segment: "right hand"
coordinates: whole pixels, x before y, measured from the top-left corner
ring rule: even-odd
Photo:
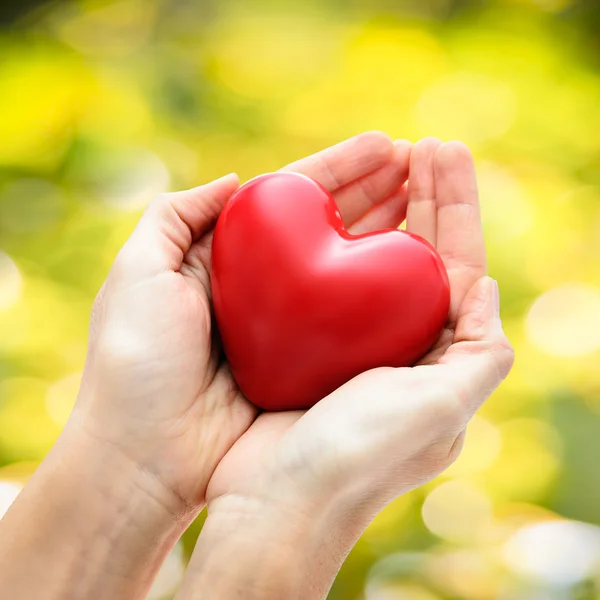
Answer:
[[[446,265],[451,285],[451,307],[448,323],[435,347],[413,368],[380,368],[361,374],[305,412],[263,413],[225,456],[210,481],[207,497],[210,504],[230,495],[268,502],[271,497],[294,504],[300,495],[310,505],[325,506],[350,493],[371,504],[375,512],[393,498],[427,481],[449,466],[458,455],[466,426],[477,409],[507,375],[513,363],[513,351],[501,328],[497,282],[485,276],[486,262],[474,167],[470,153],[464,145],[454,142],[443,144],[435,140],[425,140],[413,148],[410,164],[407,213],[407,229],[428,239],[439,251]]]
[[[343,560],[366,525],[390,500],[433,478],[451,464],[459,454],[469,419],[512,369],[513,351],[501,327],[497,283],[485,276],[486,262],[474,166],[469,150],[460,143],[426,139],[411,149],[407,204],[395,212],[394,219],[407,215],[407,229],[428,239],[438,250],[447,268],[451,289],[451,305],[448,323],[434,348],[414,368],[376,368],[351,380],[307,411],[262,413],[220,462],[207,488],[209,515],[182,591],[182,597],[230,597],[233,590],[244,589],[246,598],[323,598]],[[213,596],[209,592],[216,584],[210,577],[220,570],[219,561],[236,554],[237,575]],[[334,178],[338,169],[346,168],[353,157],[346,156],[328,166]],[[350,211],[354,197],[349,196],[349,206],[339,206],[342,213]],[[372,228],[399,225],[391,219]]]

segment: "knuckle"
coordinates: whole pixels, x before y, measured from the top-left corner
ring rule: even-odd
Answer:
[[[468,331],[471,338],[480,340],[485,338],[485,335],[488,329],[488,320],[483,309],[484,299],[477,299],[478,306],[477,309],[468,314],[465,325],[466,330]]]
[[[173,194],[165,192],[157,195],[150,201],[142,216],[141,223],[148,221],[155,221],[164,218],[173,207]]]
[[[159,210],[172,203],[172,193],[163,192],[155,196],[150,202],[147,209],[154,210]]]

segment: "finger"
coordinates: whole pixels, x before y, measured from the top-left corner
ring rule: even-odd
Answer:
[[[194,241],[212,228],[224,204],[239,186],[239,180],[236,174],[231,174],[205,185],[186,191],[161,195],[151,202],[130,238],[120,252],[115,264],[119,272],[134,280],[151,276],[163,271],[179,269],[185,255]]]
[[[435,138],[426,138],[416,143],[411,151],[408,187],[407,230],[422,237],[435,246],[436,245],[437,223],[436,188],[434,173],[434,155],[443,142]]]
[[[468,293],[459,310],[453,343],[439,363],[447,367],[446,374],[449,390],[454,390],[461,405],[470,417],[507,376],[514,362],[514,352],[502,329],[499,311],[499,295],[497,282],[488,277],[483,277],[477,281]]]
[[[362,217],[375,206],[397,192],[407,179],[408,175],[410,155],[412,144],[405,140],[399,140],[394,143],[393,151],[387,164],[367,175],[339,189],[334,195],[336,202],[341,213],[345,226],[349,227]]]
[[[184,277],[188,277],[190,285],[195,286],[200,286],[199,289],[203,291],[208,299],[212,301],[212,292],[209,275],[211,267],[212,247],[212,243],[214,235],[214,230],[212,230],[192,244],[189,250],[185,254],[179,271]]]
[[[390,161],[394,147],[391,139],[385,133],[373,131],[358,135],[317,153],[292,163],[282,168],[281,171],[295,172],[303,174],[318,182],[332,193],[344,186],[380,168]]]
[[[394,228],[398,228],[406,218],[407,200],[407,188],[406,184],[401,187],[399,192],[391,196],[384,201],[375,206],[352,225],[348,229],[349,233],[356,235],[384,229]]]
[[[436,247],[442,258],[448,271],[452,293],[451,319],[456,315],[464,297],[473,284],[486,273],[486,260],[475,169],[472,156],[468,148],[460,142],[449,142],[439,147],[434,156],[434,168],[436,183],[436,195],[438,210]]]
[[[229,198],[239,187],[239,177],[234,172],[210,183],[187,190],[168,194],[163,207],[171,205],[180,218],[183,225],[188,228],[192,236],[192,241],[196,240],[213,227],[224,205]]]

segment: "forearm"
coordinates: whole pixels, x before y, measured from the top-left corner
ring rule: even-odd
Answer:
[[[112,448],[76,435],[64,434],[0,523],[0,597],[15,600],[29,600],[34,597],[52,600],[143,598],[162,560],[177,540],[186,525],[185,519],[175,513],[176,508],[172,498],[158,484]]]
[[[242,499],[224,498],[209,514],[199,539],[177,600],[231,600],[241,598],[248,600],[315,600],[325,598],[345,558],[370,520],[364,511],[350,512],[340,502],[326,510],[301,510],[276,508],[271,510],[261,506],[252,506]]]

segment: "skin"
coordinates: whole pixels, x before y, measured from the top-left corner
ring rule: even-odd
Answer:
[[[356,233],[397,226],[407,218],[407,229],[425,237],[437,247],[448,269],[452,296],[451,317],[435,348],[414,369],[375,369],[356,378],[307,411],[260,414],[240,393],[213,340],[209,274],[212,229],[222,206],[240,184],[234,174],[193,190],[163,196],[153,201],[118,257],[93,307],[88,358],[78,402],[60,440],[0,525],[0,596],[15,598],[143,598],[163,558],[206,502],[210,512],[178,598],[324,598],[343,560],[366,525],[391,499],[434,477],[457,457],[469,418],[509,372],[514,354],[501,329],[496,282],[485,277],[485,256],[473,161],[465,145],[426,139],[416,144],[393,142],[382,133],[369,132],[286,167],[316,179],[333,193],[348,229]]]

